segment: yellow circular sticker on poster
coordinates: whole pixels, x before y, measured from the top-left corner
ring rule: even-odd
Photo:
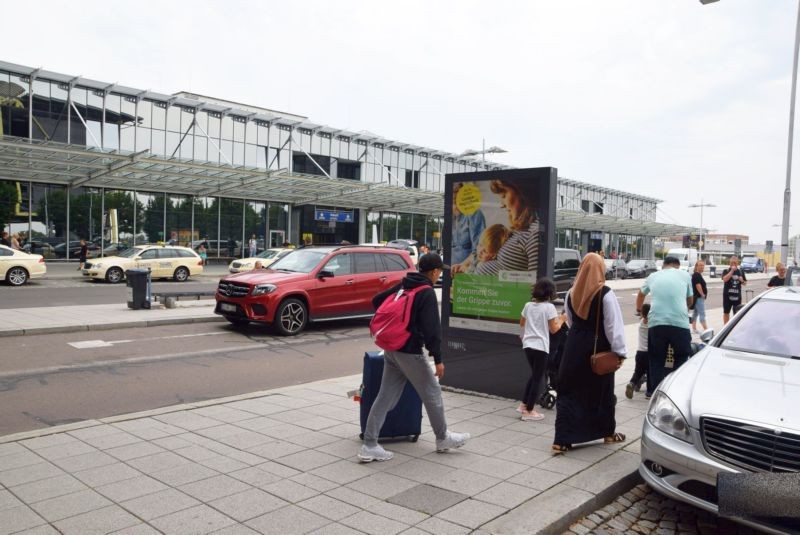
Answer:
[[[481,191],[475,184],[464,184],[458,191],[456,195],[456,206],[461,213],[467,215],[472,215],[480,208],[481,202]]]

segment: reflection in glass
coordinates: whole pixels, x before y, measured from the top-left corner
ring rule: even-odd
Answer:
[[[125,247],[129,247],[133,244],[134,220],[142,222],[144,214],[144,206],[136,200],[132,191],[116,190],[105,190],[105,197],[104,231],[105,255],[115,254],[114,249],[120,250]]]
[[[200,240],[209,242],[208,256],[219,257],[219,246],[217,233],[218,225],[218,198],[214,197],[199,197],[194,199],[194,232],[196,237],[193,237],[192,248],[196,250]]]
[[[240,199],[233,199],[223,198],[221,202],[220,227],[220,236],[224,243],[224,256],[235,257],[240,255],[240,246],[243,240],[242,211],[243,201]]]
[[[168,197],[167,214],[167,242],[172,245],[190,246],[191,242],[196,239],[192,234],[192,201],[190,196],[178,195],[171,195]]]
[[[267,225],[266,215],[267,217],[267,206],[265,202],[253,201],[247,201],[245,208],[245,240],[248,247],[249,241],[254,234],[257,240],[257,251],[265,250],[266,244],[265,234]],[[248,250],[244,256],[250,256]]]
[[[381,241],[390,241],[397,238],[397,222],[398,218],[396,213],[383,213],[383,219],[381,227]]]
[[[288,221],[288,205],[279,203],[268,203],[269,217],[270,247],[281,247],[284,241],[287,241]]]
[[[164,240],[164,217],[165,197],[163,193],[148,193],[136,192],[137,200],[143,205],[144,209],[143,217],[141,221],[137,221],[137,243],[156,243]]]

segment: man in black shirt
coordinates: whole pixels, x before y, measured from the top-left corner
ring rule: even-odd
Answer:
[[[730,260],[730,267],[722,272],[722,281],[724,282],[723,295],[723,316],[724,324],[728,323],[732,308],[734,313],[739,309],[742,303],[742,286],[746,285],[747,281],[745,274],[739,267],[739,260],[737,256],[732,256]]]
[[[9,247],[11,247],[11,243],[9,239],[9,233],[7,232],[2,232],[2,237],[0,237],[0,244]]]
[[[785,285],[785,278],[787,270],[785,265],[782,263],[778,263],[776,267],[777,275],[773,276],[768,283],[767,287],[779,287]]]

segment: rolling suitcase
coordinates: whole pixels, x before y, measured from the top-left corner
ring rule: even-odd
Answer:
[[[407,382],[401,397],[394,409],[388,412],[385,422],[379,434],[379,438],[397,438],[408,437],[412,442],[416,442],[421,432],[422,406],[422,401],[410,382]],[[360,396],[360,409],[361,439],[363,435],[369,413],[380,388],[384,364],[383,351],[365,352],[362,382]]]

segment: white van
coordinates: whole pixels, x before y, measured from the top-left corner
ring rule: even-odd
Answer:
[[[694,271],[694,267],[698,260],[698,252],[696,249],[686,248],[678,248],[676,249],[670,249],[667,254],[667,256],[672,256],[678,258],[681,264],[681,269],[690,272]]]

